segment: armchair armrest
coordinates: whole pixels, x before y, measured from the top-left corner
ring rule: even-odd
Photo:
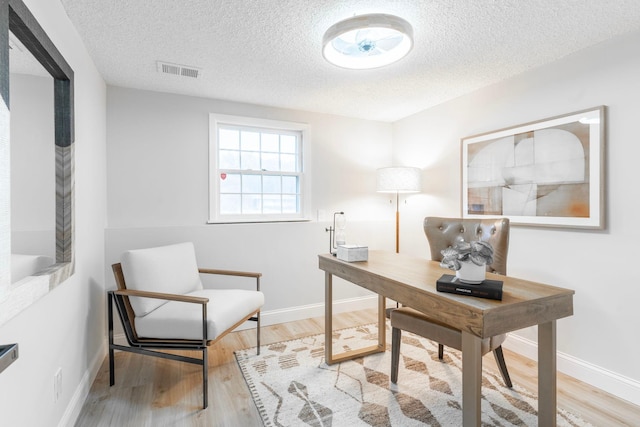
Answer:
[[[227,270],[213,269],[203,268],[199,268],[199,272],[205,274],[211,274],[233,276],[237,276],[255,278],[256,280],[256,290],[260,292],[260,279],[263,273],[240,271]]]
[[[212,274],[223,275],[238,276],[251,277],[258,278],[262,276],[262,273],[250,272],[241,271],[223,270],[217,269],[199,268],[199,272],[205,274]]]
[[[133,297],[142,297],[167,300],[205,305],[209,302],[209,298],[192,296],[162,293],[146,291],[124,289],[126,290],[113,290],[108,292],[118,295]]]

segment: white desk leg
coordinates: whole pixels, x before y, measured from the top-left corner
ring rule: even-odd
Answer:
[[[539,402],[538,415],[538,425],[543,426],[556,427],[557,398],[557,386],[556,381],[557,377],[556,356],[556,320],[538,325],[538,398]]]
[[[481,424],[481,400],[482,366],[481,339],[464,331],[462,333],[462,356],[463,394],[462,398],[463,420],[463,427],[479,427]]]

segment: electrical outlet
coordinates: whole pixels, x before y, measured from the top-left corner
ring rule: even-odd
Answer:
[[[54,402],[57,402],[61,396],[62,392],[62,369],[60,366],[54,375]]]

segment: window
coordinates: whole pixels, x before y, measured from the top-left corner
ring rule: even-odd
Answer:
[[[212,114],[210,122],[210,222],[288,221],[305,219],[305,203],[307,199],[305,172],[303,157],[303,148],[307,138],[306,125],[295,123]]]

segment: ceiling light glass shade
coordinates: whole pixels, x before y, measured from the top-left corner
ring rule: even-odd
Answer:
[[[339,22],[328,29],[323,38],[323,55],[327,61],[344,68],[355,69],[367,69],[381,67],[397,61],[406,55],[411,49],[413,45],[413,30],[410,24],[403,19],[395,16],[383,14],[370,14],[355,17]]]
[[[388,167],[379,169],[376,171],[377,179],[377,192],[386,193],[409,193],[420,192],[421,188],[421,171],[419,168],[407,167]]]

